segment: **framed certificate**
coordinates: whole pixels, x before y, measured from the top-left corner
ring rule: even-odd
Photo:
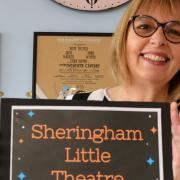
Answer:
[[[148,103],[120,102],[66,101],[60,100],[6,99],[2,99],[1,106],[1,110],[0,163],[0,176],[2,180],[24,180],[28,179],[37,180],[41,179],[46,180],[77,179],[92,179],[131,180],[168,180],[172,179],[172,170],[171,129],[169,109],[169,104],[165,103]]]
[[[83,92],[92,91],[99,88],[109,87],[115,85],[115,81],[112,74],[110,66],[111,54],[112,33],[57,33],[49,32],[45,33],[41,32],[34,32],[34,56],[33,79],[33,98],[46,99],[64,99],[68,95],[77,92]]]

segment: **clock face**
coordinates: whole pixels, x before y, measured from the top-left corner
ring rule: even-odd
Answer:
[[[123,4],[124,3],[130,0],[53,0],[56,2],[63,5],[68,7],[71,8],[80,10],[93,11],[103,10],[116,7]]]

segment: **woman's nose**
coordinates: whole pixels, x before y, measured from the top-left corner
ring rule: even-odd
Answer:
[[[150,38],[150,43],[157,46],[163,46],[167,44],[167,41],[165,35],[164,35],[162,27],[159,27],[156,31]]]

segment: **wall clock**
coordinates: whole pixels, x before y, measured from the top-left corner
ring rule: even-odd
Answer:
[[[116,7],[121,5],[124,4],[124,3],[130,1],[128,0],[53,0],[56,2],[70,8],[81,10],[91,11],[95,11],[104,10]]]

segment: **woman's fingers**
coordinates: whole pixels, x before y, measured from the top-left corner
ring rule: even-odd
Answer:
[[[178,103],[175,102],[171,103],[171,115],[172,131],[172,138],[173,136],[172,143],[173,160],[173,170],[174,178],[175,180],[179,180],[180,178],[180,116],[178,112],[177,105],[177,104]]]

